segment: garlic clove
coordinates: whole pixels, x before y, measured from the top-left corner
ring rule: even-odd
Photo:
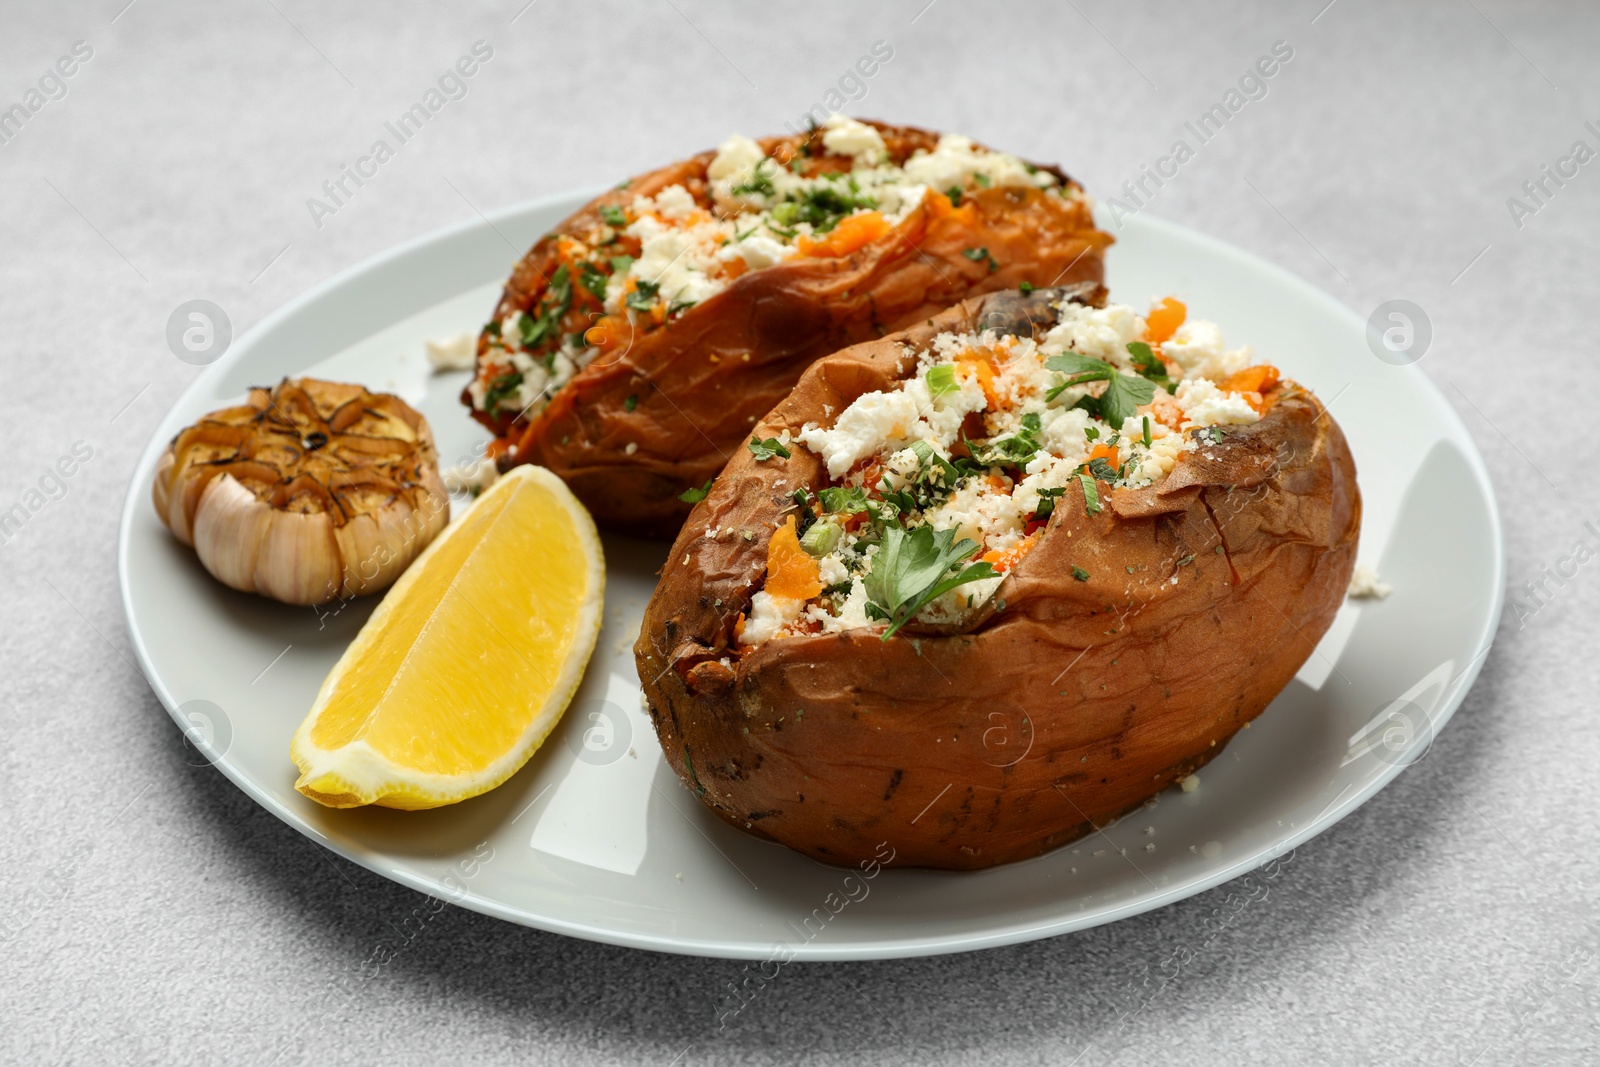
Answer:
[[[226,585],[245,592],[256,592],[255,575],[261,528],[271,510],[271,506],[227,473],[211,480],[194,513],[193,537],[191,541],[202,564],[213,576]]]
[[[254,578],[255,587],[262,594],[287,603],[305,605],[322,603],[337,596],[342,584],[342,566],[332,521],[326,513],[300,513],[269,509],[268,516],[257,536],[259,541]]]

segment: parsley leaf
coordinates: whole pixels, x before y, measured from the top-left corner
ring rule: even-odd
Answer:
[[[777,437],[764,440],[752,437],[747,446],[758,462],[763,462],[776,456],[786,459],[792,455]]]
[[[1068,387],[1098,380],[1107,381],[1107,388],[1099,398],[1083,397],[1077,404],[1095,414],[1115,428],[1120,428],[1126,419],[1135,415],[1137,407],[1153,400],[1156,383],[1148,379],[1122,373],[1105,361],[1073,352],[1067,352],[1045,361],[1048,369],[1067,374],[1068,379],[1047,393],[1047,400],[1052,400]]]
[[[603,222],[615,228],[624,228],[628,223],[623,209],[615,205],[604,205],[599,208],[599,214]]]
[[[1082,568],[1075,565],[1071,569],[1072,575],[1074,579],[1081,582],[1085,582],[1089,581],[1090,576],[1088,572]]]
[[[625,254],[610,257],[610,264],[614,273],[619,275],[626,274],[631,267],[634,261],[634,257]]]
[[[1019,292],[1023,295],[1027,295],[1033,292],[1036,287],[1030,282],[1024,281],[1019,284]]]
[[[1115,428],[1120,428],[1126,419],[1135,416],[1139,406],[1150,402],[1154,398],[1155,383],[1146,379],[1118,373],[1109,380],[1107,389],[1098,399],[1102,417]]]
[[[970,539],[955,540],[956,530],[935,531],[930,526],[921,526],[909,531],[897,524],[887,526],[870,569],[862,579],[870,603],[890,625],[881,638],[886,641],[928,603],[949,590],[973,581],[999,576],[986,561],[970,565],[951,577],[946,574],[977,551],[978,545]]]
[[[714,479],[708,479],[704,485],[698,488],[691,487],[679,495],[679,499],[688,503],[697,503],[704,499],[710,492]]]
[[[631,413],[637,408],[638,399],[637,395],[631,394],[625,398],[624,407],[626,412]]]
[[[947,198],[949,198],[953,207],[959,207],[962,199],[962,191],[959,185],[953,185],[946,190]]]
[[[1173,384],[1163,360],[1155,354],[1147,343],[1135,341],[1128,344],[1127,348],[1134,366],[1141,376],[1165,388],[1171,389]]]

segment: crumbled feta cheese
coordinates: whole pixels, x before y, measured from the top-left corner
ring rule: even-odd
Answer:
[[[1146,328],[1145,320],[1127,305],[1113,304],[1099,309],[1065,301],[1059,306],[1058,324],[1047,332],[1041,346],[1051,355],[1070,350],[1102,360],[1124,369],[1132,368],[1127,345],[1142,338]]]
[[[1232,425],[1250,424],[1259,421],[1260,416],[1238,392],[1224,392],[1207,378],[1186,379],[1179,384],[1175,397],[1186,416],[1185,427],[1195,426]]]
[[[1171,338],[1160,346],[1162,355],[1180,366],[1186,379],[1205,378],[1215,381],[1224,380],[1245,367],[1250,362],[1251,350],[1247,347],[1229,351],[1224,349],[1220,328],[1214,323],[1203,320],[1189,320],[1179,327]]]
[[[839,478],[862,458],[882,453],[891,446],[901,446],[915,440],[927,440],[945,450],[957,439],[962,421],[969,412],[983,409],[981,388],[963,388],[934,399],[929,392],[924,378],[909,379],[899,390],[866,393],[842,411],[831,430],[807,423],[797,438],[826,462],[831,477]]]
[[[771,639],[782,629],[798,619],[804,606],[802,600],[772,596],[764,591],[758,591],[752,598],[750,609],[739,637],[741,644],[752,645],[759,644]]]
[[[887,159],[887,150],[884,140],[877,129],[841,114],[833,113],[823,125],[823,144],[827,151],[834,154],[854,157],[860,162],[877,163]]]
[[[1383,580],[1373,568],[1359,563],[1353,570],[1347,593],[1349,597],[1356,599],[1384,599],[1393,591],[1391,586]]]
[[[969,480],[938,505],[925,511],[923,515],[926,524],[937,530],[955,529],[956,539],[967,538],[982,546],[1001,551],[1011,547],[1021,537],[1024,524],[1033,511],[1024,512],[1018,500],[1008,491],[998,491],[981,477]]]
[[[713,181],[719,181],[741,177],[748,173],[767,156],[756,141],[736,133],[722,143],[707,170],[707,177]]]
[[[980,174],[994,186],[1024,186],[1047,187],[1056,183],[1054,176],[1044,171],[1036,170],[1030,172],[1027,165],[1013,155],[985,150],[977,147],[971,138],[956,134],[943,134],[933,152],[919,152],[906,161],[904,168],[906,178],[942,191],[954,186],[963,187]]]
[[[737,259],[743,261],[747,268],[754,270],[764,269],[792,257],[797,252],[793,244],[787,244],[763,233],[758,232],[749,235],[742,240],[736,240],[722,247],[717,254],[717,258],[725,263]]]
[[[426,339],[425,352],[428,362],[435,372],[471,370],[475,365],[477,336],[472,333],[463,333],[453,337],[438,339]]]

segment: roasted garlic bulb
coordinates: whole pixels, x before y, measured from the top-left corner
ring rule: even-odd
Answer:
[[[294,604],[318,604],[384,589],[391,584],[449,522],[449,500],[439,473],[431,431],[422,415],[395,395],[370,392],[358,385],[286,377],[275,389],[253,388],[245,405],[214,411],[176,436],[158,465],[152,490],[156,512],[182,543],[193,546],[204,568],[227,586]]]

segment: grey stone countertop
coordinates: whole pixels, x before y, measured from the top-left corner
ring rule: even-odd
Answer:
[[[1600,1061],[1600,821],[1596,821],[1600,504],[1574,468],[1593,457],[1600,226],[1600,11],[1555,0],[1310,0],[982,5],[951,0],[734,6],[703,0],[575,5],[553,0],[332,6],[301,0],[71,0],[0,4],[0,109],[25,106],[0,143],[1,512],[43,487],[48,499],[1,543],[0,717],[0,1063],[1073,1063],[1588,1064]],[[481,210],[611,180],[718,143],[730,130],[761,134],[798,122],[878,40],[894,54],[871,78],[842,86],[849,112],[967,133],[1027,157],[1059,160],[1102,198],[1116,195],[1280,40],[1294,58],[1146,207],[1266,257],[1365,314],[1395,297],[1425,308],[1435,339],[1422,365],[1465,419],[1491,469],[1508,535],[1508,609],[1479,681],[1428,756],[1352,816],[1299,850],[1293,864],[1175,977],[1157,970],[1226,896],[1226,887],[1111,926],[1015,947],[917,961],[793,966],[732,1027],[716,1030],[714,1002],[742,964],[626,950],[526,929],[450,906],[392,965],[347,998],[328,993],[422,898],[316,847],[185,753],[179,733],[132,662],[114,566],[118,513],[134,462],[162,414],[198,372],[168,352],[167,316],[186,299],[215,300],[241,332],[297,294],[370,255]],[[494,50],[467,91],[336,212],[315,219],[306,202],[475,40]],[[60,482],[45,476],[80,441],[91,454]]]

